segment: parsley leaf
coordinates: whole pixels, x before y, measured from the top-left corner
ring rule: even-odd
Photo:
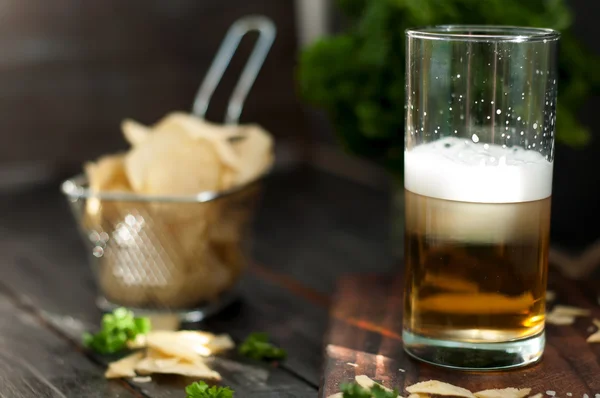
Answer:
[[[185,390],[186,394],[186,398],[233,398],[234,391],[227,387],[219,387],[215,386],[209,387],[205,382],[201,381],[199,382],[195,382],[188,386],[187,386]]]
[[[104,354],[116,353],[126,347],[127,341],[132,340],[139,334],[145,334],[149,332],[151,327],[149,318],[136,318],[131,311],[124,308],[117,308],[111,313],[104,315],[102,319],[102,329],[95,334],[88,333],[84,333],[83,338],[83,342],[85,346],[97,352]]]
[[[343,398],[396,398],[400,395],[396,389],[392,391],[387,391],[378,385],[374,385],[370,390],[366,389],[355,383],[351,383],[347,384],[341,384],[341,391],[343,394]]]
[[[286,351],[276,346],[269,342],[269,336],[265,333],[251,333],[239,347],[239,353],[246,357],[257,360],[273,360],[284,359],[287,355]]]

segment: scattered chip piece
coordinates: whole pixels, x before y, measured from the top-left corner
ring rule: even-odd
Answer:
[[[152,378],[149,376],[136,376],[131,380],[137,383],[147,383],[152,381]]]
[[[149,356],[139,361],[134,370],[140,375],[161,374],[174,374],[206,380],[216,381],[220,381],[221,377],[219,373],[210,369],[207,365],[199,361],[189,362],[180,358],[158,358]]]
[[[135,369],[137,365],[144,357],[144,352],[136,352],[121,359],[117,361],[109,363],[108,368],[105,373],[105,377],[109,379],[116,378],[131,378],[136,376]]]
[[[599,330],[588,337],[586,341],[589,343],[600,343],[600,330]]]
[[[479,398],[523,398],[527,396],[531,392],[531,388],[518,389],[514,388],[505,388],[503,389],[491,389],[475,392],[474,395]]]
[[[564,315],[558,314],[554,312],[551,312],[546,315],[545,322],[549,324],[558,325],[572,325],[575,321],[575,317],[570,315]]]
[[[577,317],[578,316],[590,316],[591,312],[589,309],[585,309],[571,306],[561,305],[557,305],[553,308],[552,312],[563,315],[569,315]]]
[[[333,394],[327,397],[328,398],[343,398],[343,394],[342,392],[338,392],[338,393]]]
[[[534,395],[527,398],[542,398],[543,396],[543,394],[542,393],[538,393]]]
[[[469,398],[475,398],[475,395],[469,390],[446,383],[435,380],[429,380],[431,381],[426,381],[415,384],[406,388],[407,391],[412,394],[414,393],[419,394],[429,394],[445,396],[449,396]]]
[[[391,392],[392,390],[386,387],[381,384],[374,381],[372,379],[365,375],[358,375],[354,377],[357,384],[366,389],[370,389],[375,385],[377,385],[386,391]]]

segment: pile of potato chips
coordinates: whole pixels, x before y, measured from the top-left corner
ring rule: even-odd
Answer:
[[[101,289],[107,298],[118,305],[151,308],[179,309],[192,307],[215,298],[233,286],[244,266],[243,237],[259,193],[258,185],[252,183],[267,172],[273,163],[273,139],[268,133],[256,125],[234,126],[215,125],[192,115],[172,112],[151,128],[127,119],[122,126],[125,137],[132,147],[127,153],[106,156],[84,166],[92,192],[128,192],[144,197],[154,195],[164,198],[147,201],[106,199],[91,196],[86,203],[83,223],[95,245],[94,254],[99,261],[98,274]],[[198,202],[192,199],[200,193],[225,191],[237,187],[241,189],[206,202]]]
[[[220,381],[221,377],[219,373],[209,367],[210,363],[209,357],[234,348],[235,344],[228,334],[216,335],[207,332],[195,331],[155,331],[144,335],[140,335],[138,339],[130,345],[130,349],[142,349],[117,361],[110,363],[105,375],[106,378],[134,378],[139,375],[143,376],[155,374],[176,374],[205,380]]]
[[[530,396],[531,388],[512,388],[492,389],[475,392],[474,393],[464,388],[447,383],[435,380],[430,380],[417,383],[407,387],[406,390],[409,394],[407,398],[431,398],[432,396],[470,398],[525,398],[529,396],[529,398],[541,398],[542,394],[537,394]],[[375,384],[387,392],[393,392],[390,388],[386,387],[381,384],[377,383],[365,375],[356,375],[355,382],[362,387],[366,389],[371,389]],[[343,394],[341,392],[329,396],[328,398],[342,398]]]

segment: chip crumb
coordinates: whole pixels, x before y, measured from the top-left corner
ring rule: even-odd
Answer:
[[[472,392],[466,389],[446,383],[434,380],[429,380],[431,381],[426,381],[415,384],[406,388],[409,393],[441,395],[442,396],[449,396],[469,398],[475,398]]]
[[[406,370],[399,368],[398,371],[403,372],[403,373],[407,371]]]
[[[600,394],[595,394],[595,398],[600,398]]]
[[[551,390],[547,390],[549,391],[546,391],[546,394],[550,396],[555,396],[556,394],[556,392]]]
[[[572,325],[575,321],[575,317],[570,315],[562,315],[558,313],[553,312],[549,312],[551,313],[546,314],[545,321],[547,324],[551,324],[559,326],[568,325]]]
[[[588,394],[584,394],[583,397],[584,398],[589,398],[589,395]]]
[[[346,363],[346,364],[353,367],[358,367],[358,364],[349,362]]]
[[[523,398],[527,396],[531,392],[531,388],[518,389],[516,388],[506,388],[504,389],[491,389],[475,392],[474,395],[479,398]]]
[[[543,394],[542,393],[538,393],[534,395],[529,397],[530,398],[542,398],[543,396]]]
[[[358,375],[354,377],[357,384],[366,389],[370,389],[375,385],[377,385],[383,389],[389,392],[393,391],[392,390],[386,387],[381,384],[376,382],[367,376],[365,375]]]
[[[600,330],[592,334],[588,337],[586,341],[589,343],[600,343]]]
[[[547,289],[545,296],[546,301],[554,301],[556,297],[556,293],[554,291],[548,290]]]
[[[571,392],[567,392],[566,395],[568,396],[572,396],[572,393]]]
[[[152,378],[149,376],[139,376],[132,378],[132,381],[139,383],[147,383],[152,381]]]
[[[591,312],[589,309],[586,309],[572,306],[560,305],[556,305],[553,309],[552,313],[553,312],[558,313],[562,315],[581,316],[590,316]]]

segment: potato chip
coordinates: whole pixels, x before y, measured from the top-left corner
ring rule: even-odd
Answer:
[[[572,325],[575,321],[575,317],[570,315],[566,315],[556,314],[555,312],[551,312],[546,315],[545,320],[546,323],[549,324],[558,325],[556,326]]]
[[[597,331],[588,337],[586,341],[589,343],[600,343],[600,331]]]
[[[377,383],[365,375],[356,375],[355,378],[356,383],[360,385],[362,387],[366,389],[370,389],[375,385],[377,385],[383,389],[389,392],[393,391],[392,390],[386,387],[381,384]]]
[[[105,377],[109,379],[114,378],[131,378],[136,376],[135,369],[137,365],[144,357],[144,352],[136,352],[121,359],[117,361],[109,363],[108,368],[105,373]]]
[[[121,127],[123,134],[125,138],[131,146],[136,146],[140,145],[145,142],[148,137],[151,133],[151,129],[137,122],[130,119],[127,119],[122,122]]]
[[[426,381],[415,384],[406,388],[407,391],[412,394],[414,393],[419,394],[429,394],[445,396],[449,396],[469,398],[476,398],[469,390],[446,383],[434,380],[429,380],[431,381]]]
[[[250,182],[266,172],[273,162],[272,147],[273,149],[273,141],[271,136],[267,132],[257,125],[248,125],[241,128],[242,137],[238,140],[234,140],[232,144],[240,159],[240,167],[236,181],[236,185],[241,185]]]
[[[561,305],[557,305],[553,308],[552,312],[562,315],[568,315],[577,317],[578,316],[590,316],[591,312],[589,309],[585,309],[571,306]]]
[[[124,162],[125,156],[121,154],[116,155],[109,155],[99,158],[97,162],[90,162],[85,164],[84,167],[89,183],[90,189],[95,192],[118,191],[132,191],[126,174]]]
[[[474,395],[478,398],[523,398],[527,396],[531,392],[531,388],[518,389],[514,388],[505,388],[503,389],[491,389],[475,392]]]
[[[542,393],[538,393],[534,395],[527,398],[542,398],[543,396],[543,394]]]
[[[410,394],[407,398],[428,398],[432,396],[428,394],[422,394],[412,393],[414,394]]]
[[[600,329],[600,320],[595,318],[592,321],[595,326],[599,329]]]
[[[148,356],[140,361],[135,368],[136,372],[142,375],[158,374],[176,374],[188,377],[192,377],[205,380],[220,381],[221,377],[219,373],[210,369],[203,362],[188,362],[180,358],[159,358]]]
[[[155,127],[155,131],[181,131],[186,133],[189,138],[205,140],[211,143],[218,154],[221,164],[235,170],[239,168],[240,162],[228,141],[231,136],[240,134],[238,132],[239,127],[234,125],[219,125],[211,123],[205,120],[189,114],[178,112],[173,112],[161,120]]]
[[[216,354],[233,349],[235,346],[235,344],[229,335],[225,334],[215,335],[205,346],[210,350],[210,354],[212,355]]]
[[[343,393],[341,392],[337,393],[336,393],[329,396],[326,398],[343,398]]]

